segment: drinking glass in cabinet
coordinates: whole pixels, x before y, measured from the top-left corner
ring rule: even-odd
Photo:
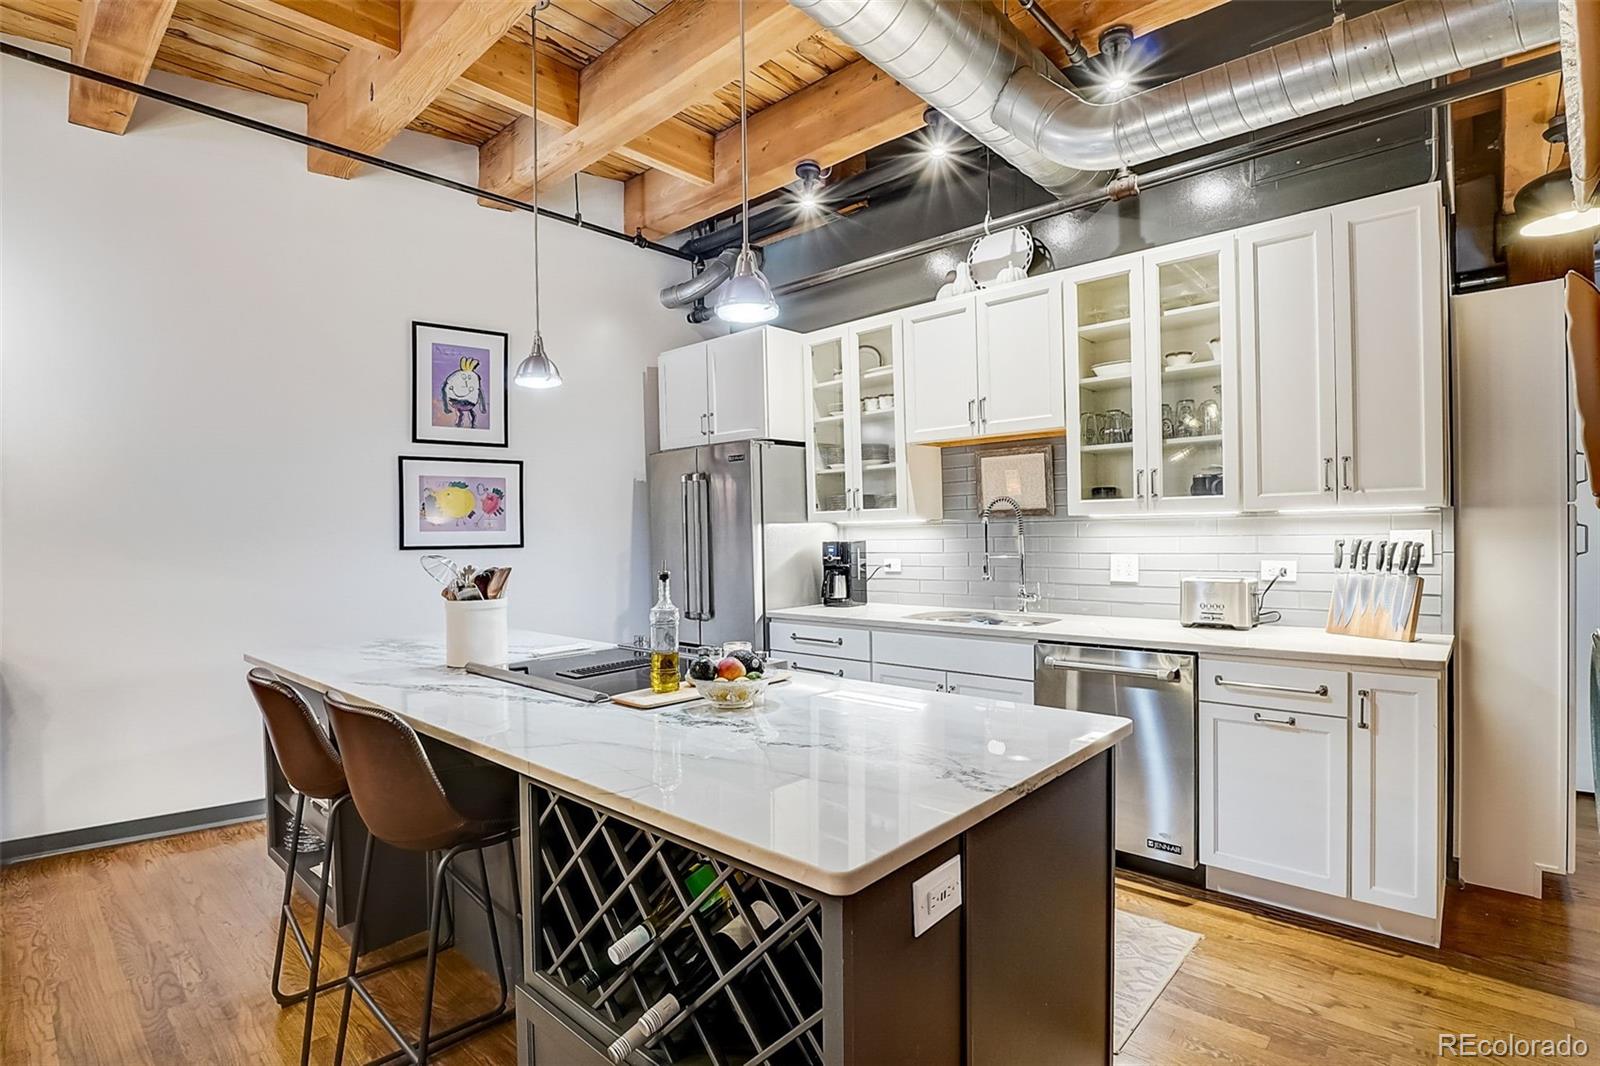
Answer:
[[[1199,406],[1199,415],[1202,435],[1211,436],[1220,435],[1222,428],[1220,397],[1221,389],[1220,385],[1212,386],[1213,396],[1203,400]]]
[[[1102,443],[1102,420],[1100,414],[1093,412],[1085,412],[1082,417],[1081,443],[1086,446],[1091,446]]]
[[[1119,409],[1113,409],[1105,412],[1105,443],[1129,443],[1132,439],[1132,420],[1128,413]]]
[[[1176,408],[1176,418],[1175,435],[1181,437],[1195,436],[1199,434],[1201,424],[1197,414],[1195,401],[1191,398],[1185,398],[1178,401]]]
[[[1176,436],[1176,418],[1172,403],[1162,403],[1161,409],[1162,439],[1167,440]]]

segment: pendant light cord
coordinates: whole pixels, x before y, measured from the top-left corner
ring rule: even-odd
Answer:
[[[537,40],[537,13],[549,0],[540,0],[533,8],[530,16],[532,37],[530,50],[531,88],[531,122],[533,177],[530,201],[533,208],[533,274],[535,337],[540,336],[540,269],[538,195],[539,180]]]
[[[743,251],[749,252],[749,231],[748,139],[747,122],[746,85],[747,78],[746,55],[745,0],[739,0],[739,16],[740,80],[740,117],[742,209],[741,214]]]

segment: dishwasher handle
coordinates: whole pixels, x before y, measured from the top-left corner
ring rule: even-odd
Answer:
[[[1154,669],[1129,667],[1063,658],[1047,655],[1043,660],[1044,665],[1058,669],[1066,669],[1092,673],[1140,678],[1165,682],[1178,682],[1181,678],[1182,672],[1180,668]]]

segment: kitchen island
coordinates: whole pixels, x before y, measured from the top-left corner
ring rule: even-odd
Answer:
[[[1110,1062],[1111,1057],[1113,792],[1111,748],[1132,726],[1111,716],[804,675],[769,689],[764,705],[747,712],[714,711],[700,702],[654,711],[585,704],[443,667],[439,641],[389,640],[356,647],[253,652],[247,658],[312,691],[334,690],[400,715],[420,733],[516,772],[522,777],[524,956],[518,993],[520,1053],[526,1063],[605,1064],[607,1045],[678,980],[682,949],[716,964],[681,1013],[627,1062],[810,1062],[835,1066]],[[671,896],[677,896],[677,915],[646,949],[613,970],[602,950]],[[763,930],[739,955],[711,941],[702,918],[714,900]],[[513,660],[581,642],[542,634],[514,633]],[[696,880],[693,900],[683,884],[698,866],[715,873]]]

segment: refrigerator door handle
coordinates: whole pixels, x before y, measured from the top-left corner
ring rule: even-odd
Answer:
[[[711,569],[713,565],[710,531],[709,496],[709,479],[704,473],[698,472],[687,476],[691,484],[693,540],[696,545],[696,556],[690,578],[698,586],[696,590],[696,614],[692,616],[695,620],[706,621],[713,618],[715,610],[712,600],[712,588]]]
[[[683,563],[684,617],[693,620],[700,620],[696,598],[697,586],[696,575],[698,568],[697,552],[695,547],[696,521],[693,513],[691,484],[694,474],[681,474],[680,487],[683,521]]]
[[[1575,532],[1581,531],[1582,537],[1582,548],[1576,548],[1574,552],[1575,556],[1582,556],[1588,554],[1590,547],[1589,527],[1586,523],[1579,521],[1574,521]]]

